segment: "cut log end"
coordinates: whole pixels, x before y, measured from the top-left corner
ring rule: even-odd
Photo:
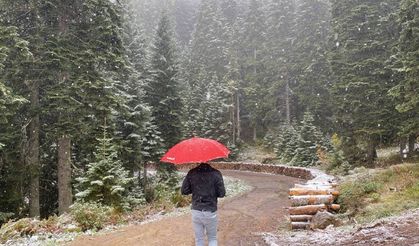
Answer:
[[[305,230],[310,228],[310,223],[308,222],[291,222],[291,228],[294,230],[299,230],[297,229],[304,230]]]
[[[290,218],[291,222],[310,222],[313,216],[311,215],[290,215]]]

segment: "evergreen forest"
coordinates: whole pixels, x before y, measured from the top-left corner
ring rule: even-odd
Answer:
[[[68,212],[73,203],[96,202],[124,211],[152,202],[172,192],[178,181],[172,165],[158,163],[161,156],[172,146],[181,140],[195,136],[216,139],[230,148],[232,161],[245,144],[260,144],[273,151],[280,163],[297,166],[315,166],[327,162],[331,169],[349,170],[359,166],[373,167],[377,157],[377,148],[384,146],[398,147],[404,159],[415,155],[419,132],[419,2],[414,0],[108,0],[0,0],[0,224],[11,218],[42,217]],[[157,174],[149,178],[145,167],[149,163],[157,163]]]

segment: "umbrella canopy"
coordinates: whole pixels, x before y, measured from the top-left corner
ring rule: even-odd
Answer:
[[[172,147],[161,159],[162,162],[167,162],[175,164],[198,163],[207,162],[215,159],[228,157],[230,150],[222,144],[215,140],[204,138],[194,137],[189,139],[181,141]]]

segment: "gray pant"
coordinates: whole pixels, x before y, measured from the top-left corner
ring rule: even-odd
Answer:
[[[209,246],[217,246],[217,226],[218,220],[216,212],[204,211],[192,210],[192,220],[195,233],[195,246],[204,246],[205,242],[205,231],[208,238],[208,242]]]

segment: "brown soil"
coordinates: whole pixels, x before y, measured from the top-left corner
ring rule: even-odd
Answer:
[[[231,171],[222,171],[223,175],[241,179],[245,181],[254,188],[250,191],[239,196],[227,199],[219,205],[219,231],[218,233],[219,245],[226,245],[231,246],[240,245],[266,245],[261,237],[259,233],[276,231],[280,225],[286,223],[287,212],[284,208],[289,206],[287,195],[288,190],[299,179],[283,176],[258,173]],[[83,236],[78,238],[69,245],[73,246],[100,245],[116,245],[120,246],[135,245],[155,246],[194,245],[193,229],[192,229],[190,213],[182,216],[166,218],[159,221],[141,225],[133,225],[122,228],[117,231],[102,235],[94,236]]]

